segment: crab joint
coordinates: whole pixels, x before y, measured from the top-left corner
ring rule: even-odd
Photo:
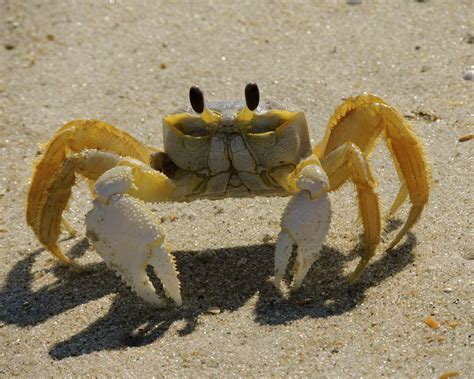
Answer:
[[[191,86],[189,93],[189,97],[191,106],[195,112],[199,114],[203,121],[207,124],[215,122],[219,119],[218,115],[211,111],[205,104],[204,95],[201,89],[196,86]]]

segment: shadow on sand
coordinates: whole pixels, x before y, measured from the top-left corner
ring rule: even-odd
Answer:
[[[16,264],[9,274],[0,294],[1,309],[0,318],[3,322],[20,326],[34,326],[73,308],[112,293],[117,293],[106,315],[100,318],[76,335],[52,347],[49,353],[52,358],[59,359],[86,354],[97,351],[147,345],[158,339],[177,321],[185,321],[185,325],[177,334],[184,335],[194,332],[201,315],[205,314],[210,307],[218,307],[223,313],[236,311],[257,294],[257,303],[254,310],[256,322],[262,324],[284,324],[306,317],[319,318],[342,314],[352,309],[363,300],[367,289],[398,273],[413,261],[411,251],[416,243],[415,237],[409,233],[404,243],[389,253],[384,253],[367,268],[357,284],[349,286],[344,275],[344,267],[358,256],[358,247],[346,255],[337,250],[324,246],[320,257],[309,272],[301,289],[287,298],[281,297],[272,286],[274,245],[269,244],[192,252],[184,251],[175,252],[176,259],[182,285],[183,306],[179,308],[154,309],[144,303],[126,288],[103,263],[92,265],[86,272],[76,272],[58,264],[51,269],[57,278],[55,283],[35,291],[31,289],[33,281],[32,267],[37,257],[44,249],[38,250]],[[68,255],[79,256],[89,248],[88,239],[83,239],[72,248]],[[154,278],[155,287],[160,288],[160,283]]]

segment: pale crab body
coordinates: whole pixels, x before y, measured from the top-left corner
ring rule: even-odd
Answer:
[[[36,165],[28,196],[27,221],[42,244],[65,264],[76,265],[61,252],[58,242],[62,224],[72,234],[72,229],[62,215],[68,203],[77,174],[86,178],[92,183],[93,208],[86,216],[87,235],[108,265],[143,299],[155,305],[163,305],[147,275],[146,266],[151,265],[163,285],[166,295],[181,305],[180,284],[174,258],[165,245],[165,237],[159,228],[156,215],[145,206],[144,202],[191,201],[197,199],[218,199],[226,197],[271,196],[291,196],[281,220],[281,228],[275,247],[275,285],[279,290],[294,245],[297,251],[291,288],[298,288],[317,257],[329,229],[331,210],[328,194],[348,181],[353,181],[357,191],[360,213],[364,229],[362,258],[349,280],[356,280],[374,254],[380,240],[381,220],[376,185],[371,173],[368,156],[378,136],[382,135],[393,158],[402,184],[389,213],[394,214],[408,196],[412,204],[406,222],[387,249],[394,247],[419,217],[429,195],[429,171],[420,142],[409,125],[398,112],[376,96],[366,94],[348,99],[339,107],[331,118],[322,141],[312,148],[304,112],[293,112],[268,103],[259,106],[259,88],[251,82],[245,89],[246,102],[228,101],[206,104],[202,92],[196,87],[190,87],[191,108],[163,118],[164,152],[144,145],[125,132],[103,122],[94,120],[77,120],[64,125],[51,140]]]
[[[177,196],[183,196],[183,200],[190,200],[202,198],[215,199],[230,197],[269,196],[289,196],[288,191],[282,185],[282,178],[287,177],[301,161],[312,154],[309,135],[304,113],[300,112],[294,113],[288,122],[289,112],[282,111],[276,112],[271,104],[256,107],[252,125],[238,121],[238,114],[246,105],[240,101],[222,101],[208,104],[209,111],[222,116],[215,126],[206,124],[199,115],[191,109],[163,118],[164,152],[168,158],[169,166],[165,174],[175,180],[178,188],[187,189],[186,193],[178,192],[173,200],[182,200]],[[193,185],[187,185],[192,179]]]

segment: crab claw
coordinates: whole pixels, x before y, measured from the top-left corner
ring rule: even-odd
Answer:
[[[114,194],[107,199],[101,198],[94,199],[94,208],[86,215],[87,236],[93,241],[96,250],[102,257],[110,268],[114,269],[119,276],[141,297],[146,301],[156,306],[164,306],[165,302],[159,298],[146,273],[146,266],[151,265],[163,285],[166,295],[172,299],[178,306],[182,304],[178,276],[173,256],[169,254],[163,243],[165,238],[158,228],[154,215],[144,206],[142,201],[125,194]]]
[[[318,258],[322,244],[328,232],[330,223],[331,213],[330,202],[326,191],[328,180],[320,166],[306,166],[302,172],[302,176],[298,181],[298,186],[302,190],[291,199],[286,208],[281,221],[281,228],[276,245],[275,254],[275,273],[274,284],[277,289],[281,291],[281,284],[294,245],[298,246],[291,287],[294,290],[300,287],[304,278],[314,262]]]

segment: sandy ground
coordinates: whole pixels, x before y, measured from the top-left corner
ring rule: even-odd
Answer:
[[[451,370],[466,378],[474,377],[473,278],[473,141],[458,142],[458,138],[473,132],[473,81],[463,80],[463,73],[473,65],[473,0],[445,1],[366,1],[354,6],[340,0],[321,2],[196,2],[179,3],[146,1],[1,1],[0,6],[0,223],[1,325],[0,374],[4,377],[96,376],[159,377],[436,377]],[[349,185],[331,196],[334,210],[333,222],[321,256],[308,275],[300,292],[283,299],[272,287],[274,245],[286,199],[251,199],[153,205],[177,259],[185,304],[178,309],[153,310],[131,293],[105,266],[84,237],[83,216],[90,207],[85,186],[78,186],[69,216],[80,233],[76,239],[63,238],[62,248],[91,270],[79,274],[58,264],[39,244],[25,223],[25,196],[39,142],[46,142],[60,125],[74,118],[99,118],[120,127],[146,143],[161,146],[161,116],[187,103],[189,85],[199,84],[209,100],[242,98],[246,82],[257,81],[263,98],[271,98],[306,111],[313,139],[320,139],[329,116],[343,98],[366,91],[377,93],[411,119],[433,167],[431,199],[419,222],[395,250],[386,254],[383,249],[406,217],[407,205],[387,228],[377,255],[357,285],[349,286],[345,279],[358,260],[357,242],[361,231],[353,188]],[[379,144],[372,158],[384,209],[390,205],[399,183],[384,144]],[[433,330],[423,322],[430,315],[441,324]]]

